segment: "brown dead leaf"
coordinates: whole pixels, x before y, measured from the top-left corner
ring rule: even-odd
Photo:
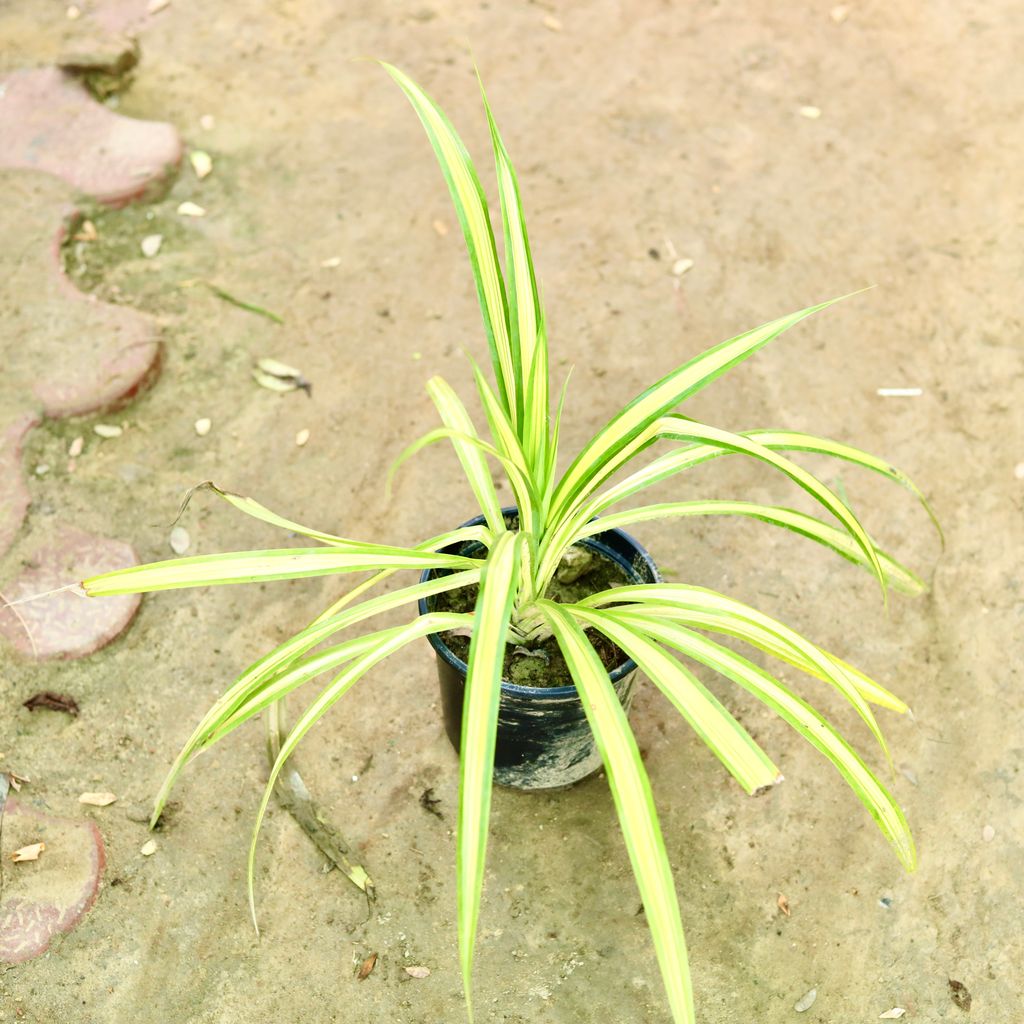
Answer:
[[[76,717],[80,710],[75,700],[71,696],[59,694],[51,691],[43,691],[34,695],[23,703],[24,707],[31,711],[41,708],[64,712]]]
[[[366,979],[374,969],[378,959],[378,952],[373,952],[363,962],[360,967],[357,974],[357,978],[361,981]]]
[[[791,917],[791,911],[788,899],[785,895],[780,892],[777,895],[777,905],[779,910],[787,917]]]
[[[948,978],[948,984],[952,1001],[960,1009],[966,1012],[970,1011],[972,1003],[972,997],[970,991],[962,982]]]
[[[428,977],[431,973],[428,967],[416,965],[418,966],[406,966],[404,969],[406,974],[413,978],[422,979]]]
[[[28,845],[17,850],[13,853],[11,858],[15,863],[22,862],[34,861],[38,860],[40,855],[46,848],[45,843],[41,842]]]

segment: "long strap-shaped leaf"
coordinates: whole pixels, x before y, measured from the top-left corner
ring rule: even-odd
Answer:
[[[748,517],[781,527],[826,546],[855,564],[870,569],[868,560],[846,532],[804,513],[789,508],[739,501],[708,500],[656,504],[626,510],[586,522],[573,537],[573,541],[614,528],[622,528],[641,522],[669,518],[733,515]],[[885,552],[875,547],[879,562],[887,584],[897,590],[912,595],[921,595],[928,587],[916,574]]]
[[[772,321],[708,349],[667,375],[632,401],[590,440],[565,473],[555,493],[554,513],[558,515],[570,508],[580,492],[600,469],[626,445],[662,416],[806,317],[832,304],[837,299],[816,305]]]
[[[624,839],[646,915],[667,996],[675,1024],[693,1024],[695,1018],[686,947],[673,879],[647,775],[629,724],[608,675],[584,633],[568,612],[548,600],[538,602],[557,641],[576,685],[597,744],[601,752]]]
[[[848,743],[822,715],[764,670],[726,648],[683,626],[657,618],[609,610],[608,614],[615,615],[653,639],[670,646],[706,665],[750,692],[771,708],[817,749],[829,759],[870,813],[908,871],[916,868],[916,854],[912,837],[904,815],[892,796]]]
[[[487,523],[494,535],[505,530],[505,526],[500,504],[485,456],[478,446],[461,440],[456,435],[450,440]],[[445,425],[458,433],[477,438],[478,434],[463,403],[443,378],[434,375],[427,383],[427,390]]]
[[[498,263],[493,231],[483,190],[467,149],[442,110],[414,81],[393,65],[381,64],[404,92],[422,123],[444,176],[462,229],[476,284],[494,369],[503,402],[514,422],[518,422],[517,411],[519,397],[516,391],[519,357],[509,331],[506,291]]]
[[[787,649],[792,656],[815,668],[815,674],[837,689],[857,711],[888,758],[889,752],[885,739],[870,708],[854,680],[824,652],[784,624],[750,606],[709,589],[670,583],[615,588],[588,599],[582,603],[603,605],[636,602],[628,611],[637,614],[669,614],[684,624],[725,632],[762,647],[766,644]]]
[[[465,620],[465,616],[433,613],[418,618],[411,623],[393,632],[391,636],[360,657],[331,682],[314,700],[298,720],[284,741],[270,774],[256,817],[248,855],[247,870],[247,883],[250,908],[254,925],[258,929],[255,906],[254,879],[255,859],[259,832],[278,777],[286,762],[307,732],[346,691],[372,667],[412,641],[429,634],[461,626]]]
[[[882,589],[883,599],[887,599],[885,581],[873,542],[849,508],[825,485],[805,469],[747,437],[678,416],[670,415],[661,418],[649,425],[636,441],[670,438],[704,443],[710,446],[747,455],[765,462],[782,472],[813,497],[841,522],[865,556]],[[551,534],[541,553],[540,581],[545,584],[557,567],[561,553],[582,525],[582,514],[578,512],[563,521]],[[595,478],[587,486],[591,486],[603,475],[613,470],[614,462],[610,458],[602,469],[595,471]]]
[[[501,680],[507,629],[517,590],[519,561],[525,539],[522,534],[507,532],[498,537],[483,568],[468,656],[460,749],[460,791],[457,832],[457,879],[458,931],[461,970],[469,1015],[472,1020],[471,976],[476,931],[483,885]]]
[[[696,676],[642,633],[625,625],[614,617],[579,605],[565,605],[566,610],[586,625],[596,627],[631,658],[651,681],[664,693],[701,739],[720,760],[748,794],[754,794],[783,781],[779,770],[747,731]]]
[[[473,568],[480,563],[476,560],[461,556],[368,544],[362,544],[359,550],[340,550],[335,547],[301,548],[235,552],[195,556],[162,561],[97,575],[82,581],[81,585],[89,597],[148,592],[188,587],[232,584],[290,579],[383,569]]]
[[[494,150],[503,224],[509,311],[513,350],[519,352],[520,366],[518,421],[523,446],[535,474],[544,473],[548,435],[548,365],[545,329],[517,178],[481,83],[481,87]]]
[[[155,802],[153,821],[157,820],[181,772],[194,755],[225,733],[219,731],[224,724],[238,717],[239,711],[256,693],[264,691],[268,681],[293,668],[300,657],[330,636],[348,627],[373,616],[432,595],[476,583],[479,579],[479,570],[473,570],[444,576],[366,601],[354,607],[317,620],[250,666],[208,710],[178,754],[162,785]],[[346,644],[346,653],[336,664],[365,652],[359,641],[368,638],[358,638]],[[377,642],[374,634],[369,634],[369,647]],[[324,670],[325,665],[308,677]]]

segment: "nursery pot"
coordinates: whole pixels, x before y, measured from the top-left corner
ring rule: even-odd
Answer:
[[[523,686],[502,680],[494,764],[494,782],[519,789],[547,789],[571,785],[601,768],[601,758],[575,686],[543,687]],[[454,747],[459,751],[467,664],[446,645],[438,633],[427,638],[435,650],[445,731]],[[660,582],[659,572],[646,550],[623,530],[611,529],[581,540],[579,544],[619,565],[631,582],[645,584]],[[626,658],[608,674],[623,707],[628,715],[636,676],[636,663]],[[476,544],[456,544],[442,550],[446,553],[471,553]],[[519,516],[515,508],[502,510],[512,529]],[[419,601],[419,613],[424,614],[432,608],[434,598]],[[479,516],[462,525],[478,526],[485,521]],[[426,570],[421,577],[424,582],[434,577],[436,570]]]

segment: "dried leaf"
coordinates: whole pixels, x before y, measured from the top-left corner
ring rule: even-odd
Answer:
[[[52,691],[42,691],[27,699],[23,704],[30,712],[40,708],[63,712],[76,717],[79,713],[79,707],[73,697],[56,693]]]
[[[948,978],[948,984],[952,1000],[957,1007],[966,1012],[970,1011],[972,1003],[972,997],[968,989],[962,982]]]
[[[208,153],[202,150],[193,150],[189,155],[189,160],[194,171],[197,177],[201,180],[208,176],[212,172],[213,166],[212,159]]]
[[[431,972],[426,966],[406,966],[404,969],[407,975],[413,978],[421,979],[429,976]]]
[[[789,902],[786,896],[780,892],[777,895],[777,908],[787,917],[791,917],[791,912]]]
[[[14,863],[34,861],[38,860],[41,853],[47,848],[44,842],[39,842],[34,844],[28,845],[14,851],[11,858]]]
[[[357,973],[357,978],[361,981],[366,979],[373,970],[378,960],[378,952],[373,952],[362,963]]]
[[[294,378],[301,377],[301,371],[276,359],[266,357],[258,360],[257,365],[259,369],[274,376],[285,378]]]
[[[79,803],[99,807],[105,807],[115,802],[117,798],[115,794],[107,792],[86,792],[79,795]]]
[[[277,391],[289,391],[297,389],[305,389],[310,396],[312,385],[302,374],[299,370],[272,358],[261,358],[253,371],[253,376],[261,386]]]

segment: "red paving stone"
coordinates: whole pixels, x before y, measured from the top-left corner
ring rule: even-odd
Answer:
[[[0,187],[6,199],[0,206],[0,238],[18,239],[18,247],[0,251],[0,309],[5,310],[4,332],[0,337],[0,352],[5,370],[5,380],[15,393],[18,406],[36,400],[44,415],[57,418],[117,409],[156,378],[161,360],[157,325],[151,317],[133,308],[108,304],[78,290],[62,271],[59,249],[68,213],[65,189],[52,179],[24,172],[0,172]]]
[[[180,161],[183,149],[177,132],[172,125],[119,116],[93,98],[74,76],[55,68],[36,68],[16,71],[0,82],[0,167],[32,169],[58,176],[77,191],[110,205],[119,206],[140,197],[168,178]]]
[[[140,595],[124,595],[100,599],[87,598],[75,591],[50,592],[103,572],[139,564],[136,554],[129,544],[89,534],[73,526],[55,525],[52,536],[29,557],[27,566],[15,580],[1,587],[7,601],[14,604],[24,598],[40,594],[49,595],[9,608],[0,606],[0,637],[22,656],[41,658],[79,658],[95,652],[116,638],[130,623],[141,601]]]
[[[95,901],[105,863],[104,845],[98,829],[92,821],[53,816],[34,809],[21,797],[10,795],[3,801],[6,779],[0,779],[0,916],[0,963],[20,964],[43,953],[56,937],[73,929]],[[16,849],[42,841],[46,847],[37,861],[13,863],[11,857]]]
[[[25,481],[22,463],[22,452],[24,441],[29,431],[39,423],[39,418],[30,412],[11,413],[6,423],[0,422],[0,557],[5,553],[13,541],[27,513],[30,497]]]

